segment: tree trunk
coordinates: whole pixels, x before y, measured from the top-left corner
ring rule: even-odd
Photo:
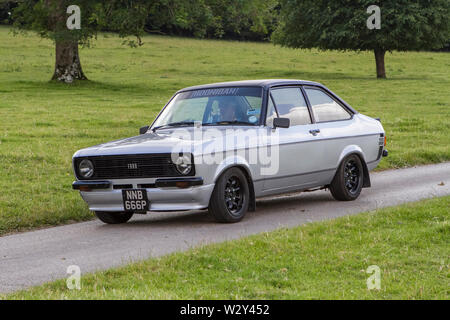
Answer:
[[[386,51],[382,49],[375,49],[374,51],[375,55],[376,65],[377,78],[381,78],[385,79],[386,78],[385,65],[385,55]]]
[[[56,51],[55,59],[56,57],[54,76],[53,74],[52,80],[61,81],[67,83],[71,83],[75,80],[87,80],[86,76],[83,73],[79,57],[78,46],[78,41],[68,41],[56,40]]]

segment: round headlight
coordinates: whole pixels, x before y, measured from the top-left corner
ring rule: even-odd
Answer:
[[[85,159],[81,161],[79,165],[79,173],[82,178],[89,178],[93,176],[94,172],[94,168],[93,163],[89,160]]]
[[[183,175],[187,175],[191,172],[192,168],[191,157],[186,155],[182,156],[181,156],[175,161],[175,165],[178,172]]]

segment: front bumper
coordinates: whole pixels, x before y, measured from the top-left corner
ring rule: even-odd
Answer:
[[[153,188],[141,188],[146,189],[148,198],[150,202],[150,211],[180,211],[204,209],[208,207],[210,198],[214,188],[214,184],[206,185],[202,185],[203,181],[201,178],[192,178],[178,179],[155,179]],[[79,190],[82,197],[88,205],[90,210],[95,211],[108,211],[115,212],[124,211],[122,193],[122,189],[114,189],[113,187],[118,181],[115,183],[111,181],[75,181],[73,185],[74,189]],[[132,188],[139,188],[139,184],[132,183]],[[183,183],[177,185],[181,180]]]
[[[194,186],[198,186],[203,185],[203,179],[199,177],[194,177],[190,178],[168,178],[156,179],[153,185],[159,188],[169,188],[173,187],[180,188],[188,188]],[[100,189],[109,189],[114,184],[110,181],[74,181],[72,185],[74,190],[86,191],[90,191]]]

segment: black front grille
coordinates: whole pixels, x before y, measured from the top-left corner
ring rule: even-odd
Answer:
[[[162,177],[175,177],[180,175],[171,159],[171,154],[137,154],[135,155],[123,155],[101,156],[85,157],[75,158],[74,162],[76,170],[76,174],[78,178],[84,180],[107,179],[153,178]],[[78,171],[79,163],[84,159],[88,159],[92,161],[94,166],[94,174],[90,179],[85,179],[80,176]],[[190,176],[194,175],[194,170],[188,175]]]

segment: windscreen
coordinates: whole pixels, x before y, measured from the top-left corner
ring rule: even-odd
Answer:
[[[180,93],[175,96],[158,118],[153,127],[174,126],[178,124],[189,124],[195,122],[200,122],[204,125],[225,125],[229,124],[254,125],[258,125],[260,118],[262,102],[262,88],[258,87],[227,87],[225,88],[215,88],[189,91]]]

